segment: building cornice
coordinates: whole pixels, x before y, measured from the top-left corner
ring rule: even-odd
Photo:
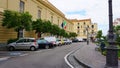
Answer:
[[[65,18],[65,15],[58,9],[54,6],[48,1],[44,0],[35,0],[37,1],[45,6],[53,11],[58,14],[62,17]]]
[[[69,19],[70,21],[75,22],[87,21],[91,21],[91,19],[83,19],[79,20],[75,19]]]

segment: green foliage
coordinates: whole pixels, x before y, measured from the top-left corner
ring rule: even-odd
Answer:
[[[53,35],[61,36],[69,38],[67,37],[71,38],[69,37],[76,37],[77,35],[78,34],[74,33],[73,32],[68,34],[65,30],[58,27],[57,25],[51,24],[51,22],[49,21],[38,19],[36,21],[32,21],[32,16],[27,12],[20,13],[15,11],[5,10],[3,14],[4,16],[2,24],[2,26],[4,26],[8,28],[14,28],[15,31],[18,32],[18,36],[16,37],[19,37],[20,31],[21,30],[25,29],[26,31],[30,31],[31,29],[36,31],[34,32],[36,33],[40,33],[38,34],[47,33],[51,33]]]
[[[14,11],[5,10],[3,14],[4,18],[3,19],[2,26],[6,26],[8,28],[12,28],[17,26],[18,24],[19,22],[20,24],[20,14]]]
[[[116,34],[117,38],[116,39],[117,44],[120,45],[120,25],[116,26],[114,26],[114,30]]]
[[[59,33],[60,29],[57,25],[53,24],[55,25],[52,25],[52,27],[50,31],[51,34],[56,35],[61,35]]]
[[[51,33],[53,35],[61,36],[69,38],[67,37],[70,37],[68,33],[63,29],[59,28],[57,25],[53,24],[52,25],[50,21],[49,21],[38,19],[35,21],[34,20],[32,24],[33,28],[33,31],[34,29],[36,33],[41,33],[39,34],[46,33]],[[73,37],[77,36],[74,32],[72,36],[75,36]]]
[[[31,23],[32,25],[32,16],[27,12],[23,13],[20,13],[21,16],[20,17],[21,21],[20,19],[19,29],[22,28],[28,31],[30,31],[32,26]]]
[[[37,20],[32,22],[32,27],[34,31],[35,29],[35,33],[39,33],[40,31],[40,34],[43,30],[43,21],[41,19],[37,19]]]
[[[43,33],[50,33],[52,28],[52,25],[50,21],[45,21],[47,20],[43,21]],[[58,26],[57,25],[57,27],[58,27]]]
[[[14,28],[15,31],[18,32],[18,35],[19,35],[19,30],[23,30],[24,29],[28,31],[31,30],[31,26],[32,20],[31,21],[32,17],[28,12],[22,13],[17,12],[15,11],[5,10],[3,14],[3,17],[4,15],[2,22],[3,20],[2,25],[3,26],[4,26],[8,28]],[[19,36],[18,36],[18,37],[19,37]]]
[[[70,32],[69,35],[70,37],[74,37],[74,38],[78,35],[76,33],[72,32]]]
[[[115,32],[118,32],[120,29],[120,25],[119,25],[115,27],[114,28]]]
[[[97,38],[101,39],[102,37],[102,30],[99,30],[97,33],[96,39]]]

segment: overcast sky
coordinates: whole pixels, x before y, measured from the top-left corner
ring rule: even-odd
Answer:
[[[92,23],[98,23],[98,30],[102,30],[104,35],[106,35],[108,31],[109,22],[108,21],[108,0],[47,0],[50,2],[57,8],[62,12],[65,14],[66,18],[71,19],[85,19],[90,18],[92,21]],[[120,6],[119,8],[120,4],[120,0],[112,0],[113,4],[113,22],[114,20],[114,19],[119,18],[120,18]]]

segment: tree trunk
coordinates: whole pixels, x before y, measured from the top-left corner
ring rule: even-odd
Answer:
[[[41,38],[42,33],[40,32],[39,31],[37,35],[39,35],[36,37]]]
[[[23,38],[23,29],[18,29],[18,36],[16,37],[20,38]]]

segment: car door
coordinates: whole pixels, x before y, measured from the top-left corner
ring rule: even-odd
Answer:
[[[39,40],[39,48],[43,48],[45,45],[44,40]]]
[[[23,47],[24,49],[28,49],[32,46],[32,42],[35,41],[31,39],[27,39],[24,41],[24,45]]]
[[[23,49],[25,39],[21,39],[17,41],[16,44],[15,48],[18,49]]]

